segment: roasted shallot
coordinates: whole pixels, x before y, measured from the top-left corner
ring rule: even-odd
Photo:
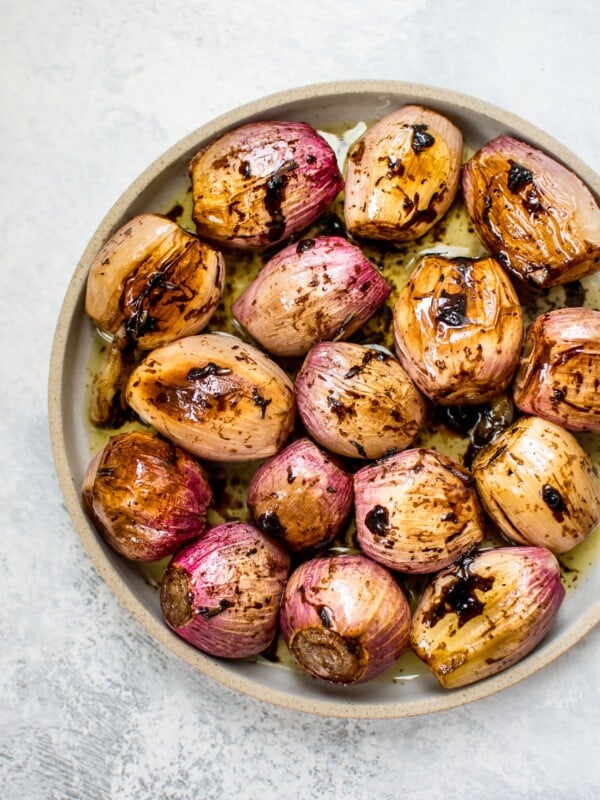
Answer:
[[[296,394],[299,413],[307,430],[322,446],[339,455],[364,459],[378,458],[388,451],[403,449],[411,444],[422,427],[425,417],[425,403],[409,376],[395,358],[381,349],[343,342],[325,342],[315,346],[309,352],[296,378]]]
[[[394,331],[396,350],[399,360],[420,390],[432,400],[442,405],[479,404],[485,403],[508,387],[518,364],[523,335],[522,311],[517,295],[500,264],[493,258],[472,259],[452,258],[433,254],[422,257],[412,272],[394,307]]]
[[[520,418],[478,453],[473,463],[472,470],[480,498],[486,511],[508,540],[522,544],[544,545],[556,554],[566,552],[584,540],[600,522],[600,480],[590,458],[573,435],[557,424],[532,416]]]
[[[412,650],[421,658],[443,687],[452,688],[465,686],[495,674],[517,663],[536,647],[545,636],[556,616],[565,594],[561,581],[559,563],[553,554],[544,547],[499,547],[466,556],[434,577],[422,595],[413,614],[410,642]]]
[[[225,133],[202,148],[193,158],[189,166],[194,204],[192,214],[199,237],[228,248],[243,248],[272,245],[307,227],[327,208],[344,186],[333,150],[314,128],[303,122],[261,121],[249,123]]]
[[[251,479],[247,493],[247,503],[257,526],[264,532],[284,541],[292,551],[299,551],[327,543],[340,532],[350,513],[353,499],[353,485],[351,475],[330,455],[305,437],[297,440],[262,464]]]
[[[282,447],[293,429],[295,413],[293,384],[285,372],[259,350],[233,336],[214,333],[182,338],[152,352],[135,368],[130,377],[126,394],[127,402],[143,421],[154,426],[163,435],[198,456],[213,461],[247,461],[272,455]]]
[[[82,492],[84,505],[97,530],[112,547],[128,559],[143,562],[158,560],[174,552],[187,542],[200,536],[205,528],[207,511],[212,499],[212,491],[203,468],[192,456],[177,446],[149,432],[131,431],[111,437],[91,461],[84,477]]]
[[[304,356],[312,346],[320,341],[346,339],[359,329],[383,303],[390,293],[390,286],[357,246],[338,236],[320,236],[316,238],[306,238],[281,250],[270,259],[247,289],[233,304],[232,313],[245,329],[270,353],[279,356]]]
[[[360,469],[354,477],[357,538],[363,552],[388,568],[407,573],[432,573],[448,565],[484,538],[483,518],[472,477],[468,471],[448,457],[434,450],[414,448],[388,457]]]
[[[380,239],[402,242],[422,236],[445,214],[455,197],[459,183],[462,152],[462,133],[450,120],[436,111],[417,105],[406,105],[387,115],[369,128],[365,134],[354,144],[349,154],[346,177],[344,211],[347,228],[353,235],[370,239]]]
[[[239,522],[228,522],[210,529],[203,537],[176,554],[169,565],[162,581],[160,597],[162,613],[167,624],[181,637],[197,648],[211,655],[234,659],[257,655],[270,644],[276,632],[280,601],[290,567],[289,556],[283,547],[247,523]]]
[[[337,684],[353,684],[373,679],[394,664],[407,647],[410,630],[410,612],[408,603],[400,586],[385,568],[362,555],[344,555],[311,559],[298,566],[289,579],[282,602],[281,615],[281,629],[284,640],[298,664],[315,677]]]
[[[470,158],[462,169],[462,191],[467,210],[478,234],[487,249],[513,274],[537,287],[548,287],[577,280],[600,270],[600,208],[590,190],[576,174],[540,149],[508,135],[503,135],[489,142]]]
[[[537,415],[561,425],[570,430],[600,432],[600,311],[589,308],[572,307],[553,310],[536,318],[528,329],[524,350],[514,384],[514,397],[516,405],[524,412]]]

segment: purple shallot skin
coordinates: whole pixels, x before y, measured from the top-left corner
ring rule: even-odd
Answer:
[[[334,453],[351,458],[376,459],[391,451],[401,450],[412,444],[425,422],[426,405],[422,396],[405,370],[392,355],[378,348],[347,342],[323,342],[312,347],[298,372],[295,383],[297,407],[306,429],[319,444]]]
[[[194,204],[192,215],[200,238],[226,248],[243,249],[275,244],[306,228],[324,212],[344,186],[334,151],[312,126],[304,122],[261,121],[246,124],[224,134],[201,149],[191,161],[189,166]]]
[[[446,567],[484,538],[483,516],[472,476],[465,468],[434,449],[412,448],[363,467],[354,476],[357,535],[359,545],[365,554],[387,567],[399,572],[415,574],[432,573]]]
[[[210,655],[232,659],[248,657],[261,653],[270,644],[276,633],[280,600],[290,568],[290,558],[285,548],[246,522],[227,522],[210,529],[201,539],[178,553],[171,562],[163,579],[160,596],[162,613],[167,624],[175,633],[198,649]]]
[[[403,591],[387,569],[362,555],[344,555],[312,559],[301,564],[291,575],[283,598],[280,619],[283,638],[298,664],[315,677],[328,682],[347,685],[359,683],[373,679],[391,667],[407,647],[410,633],[410,610]]]
[[[362,326],[385,301],[391,292],[390,286],[357,246],[338,236],[321,236],[301,240],[283,249],[269,260],[255,279],[233,305],[232,313],[244,328],[270,353],[280,356],[298,356],[306,354],[312,345],[322,341],[347,339]]]
[[[282,539],[291,550],[299,551],[327,543],[340,532],[351,510],[353,497],[353,482],[351,477],[332,456],[305,437],[294,442],[279,453],[266,461],[258,468],[248,487],[247,502],[257,526],[266,533]]]

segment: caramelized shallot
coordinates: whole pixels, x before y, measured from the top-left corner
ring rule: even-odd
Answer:
[[[353,497],[352,477],[328,454],[319,448],[306,437],[296,441],[262,464],[255,473],[248,487],[247,496],[248,506],[259,529],[268,534],[282,539],[291,550],[298,551],[327,543],[339,533],[351,510]]]
[[[574,307],[554,310],[537,317],[529,327],[524,350],[514,384],[514,397],[516,405],[524,412],[537,415],[561,425],[570,430],[600,432],[600,310]]]
[[[468,685],[493,675],[517,663],[538,645],[547,633],[556,616],[565,594],[561,581],[558,561],[550,551],[543,547],[502,547],[468,555],[452,566],[437,574],[422,595],[414,612],[410,640],[411,648],[424,662],[443,687],[451,689]]]
[[[600,481],[590,458],[572,434],[554,423],[532,416],[520,418],[478,453],[472,465],[472,471],[481,501],[488,514],[508,540],[522,544],[543,545],[555,553],[566,552],[584,540],[600,522]]]
[[[362,555],[345,555],[319,558],[304,562],[292,573],[283,596],[280,618],[282,635],[297,663],[316,678],[333,683],[348,685],[372,680],[393,665],[407,647],[410,630],[410,612],[408,603],[399,585],[385,568]]]
[[[182,336],[192,335],[202,330],[214,312],[220,299],[225,277],[225,265],[223,255],[163,215],[146,213],[133,218],[113,234],[99,252],[91,264],[86,287],[86,311],[97,327],[110,335],[115,335],[124,324],[129,340],[142,350],[150,350]]]
[[[229,334],[203,334],[178,340],[153,351],[135,368],[130,377],[126,394],[127,402],[143,421],[152,425],[167,438],[202,458],[213,461],[245,461],[271,456],[284,445],[294,426],[295,412],[293,384],[284,371],[260,351]]]
[[[468,213],[480,238],[489,251],[513,274],[537,287],[547,287],[574,281],[596,272],[600,267],[600,209],[590,190],[576,174],[547,154],[531,145],[507,135],[503,135],[489,142],[469,159],[462,169],[462,190]]]
[[[394,330],[396,351],[401,364],[421,391],[432,400],[442,405],[483,404],[504,391],[509,384],[517,367],[523,338],[523,324],[520,303],[508,277],[495,259],[447,258],[441,255],[427,255],[422,257],[412,272],[394,307]]]
[[[345,189],[344,214],[348,231],[355,236],[401,242],[421,237],[445,214],[455,197],[459,183],[462,148],[462,133],[447,118],[433,110],[416,105],[406,105],[389,114],[372,126],[354,145],[349,153]]]
[[[312,239],[304,239],[283,249],[270,259],[253,282],[232,306],[232,314],[250,334],[269,352],[278,356],[304,356],[312,346],[321,341],[346,339],[363,326],[369,317],[384,303],[390,292],[390,286],[358,248],[339,236],[322,236]]]
[[[207,511],[212,499],[212,491],[202,467],[193,457],[180,448],[149,432],[131,431],[113,436],[91,461],[84,477],[82,491],[83,503],[97,530],[112,547],[128,559],[143,562],[158,560],[174,552],[186,543],[202,534],[205,528]]]
[[[344,186],[333,150],[314,128],[304,122],[262,121],[249,123],[224,134],[201,149],[192,159],[189,166],[194,204],[192,214],[199,237],[228,248],[243,248],[272,245],[305,228],[324,212]]]
[[[354,482],[357,534],[361,550],[368,556],[391,569],[408,573],[431,573],[449,565],[465,552],[483,540],[484,535],[482,514],[471,475],[465,469],[448,457],[434,450],[415,448],[390,456],[355,472]]]

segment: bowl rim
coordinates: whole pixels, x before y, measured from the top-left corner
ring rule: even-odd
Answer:
[[[523,118],[498,106],[470,95],[439,87],[410,82],[365,79],[308,84],[266,95],[241,105],[216,117],[180,139],[144,169],[114,203],[95,230],[78,263],[68,285],[55,329],[50,356],[48,382],[48,421],[55,469],[68,513],[86,552],[101,578],[123,606],[152,637],[194,669],[234,691],[277,706],[320,716],[361,719],[388,719],[413,716],[446,710],[482,699],[518,683],[548,665],[582,639],[600,620],[600,599],[578,618],[577,622],[546,645],[543,651],[537,650],[508,670],[472,685],[428,698],[378,703],[357,701],[349,694],[344,702],[294,694],[257,682],[226,668],[222,662],[196,650],[174,634],[153,615],[136,596],[125,580],[111,564],[82,507],[79,487],[74,483],[65,446],[63,396],[67,347],[74,323],[75,311],[83,293],[90,261],[117,226],[116,222],[128,206],[171,164],[192,148],[222,132],[278,106],[296,104],[313,99],[335,99],[345,95],[401,95],[415,98],[415,102],[451,105],[458,110],[482,115],[508,128],[513,128],[574,170],[596,195],[600,197],[600,178],[588,165],[556,139]]]

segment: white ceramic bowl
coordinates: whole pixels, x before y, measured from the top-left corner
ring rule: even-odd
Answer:
[[[186,165],[200,146],[220,133],[248,121],[260,119],[305,120],[321,130],[358,120],[373,121],[406,102],[419,102],[449,116],[461,129],[466,142],[475,149],[501,133],[508,133],[538,145],[579,174],[599,198],[600,178],[556,140],[514,115],[469,96],[420,85],[385,81],[353,81],[304,87],[260,99],[221,116],[185,137],[145,170],[115,203],[95,232],[74,273],[58,320],[51,359],[49,391],[49,420],[56,467],[68,511],[88,553],[100,574],[123,604],[154,637],[191,666],[234,690],[278,705],[321,715],[360,718],[390,718],[429,713],[450,708],[487,696],[528,677],[566,651],[600,620],[600,557],[580,575],[577,588],[569,592],[550,634],[530,656],[503,673],[460,690],[444,691],[428,673],[411,680],[410,674],[347,688],[324,685],[290,667],[272,665],[266,661],[223,661],[202,654],[174,635],[163,623],[157,591],[145,581],[136,566],[125,561],[105,544],[88,521],[79,499],[82,479],[91,456],[89,430],[85,420],[85,388],[94,331],[83,309],[88,265],[109,235],[129,218],[141,212],[163,210],[190,185]]]

